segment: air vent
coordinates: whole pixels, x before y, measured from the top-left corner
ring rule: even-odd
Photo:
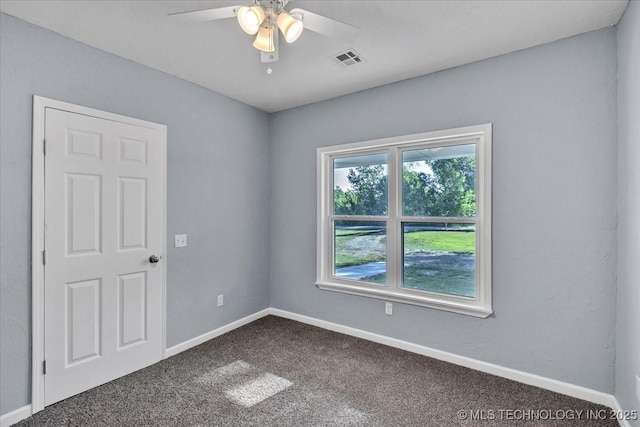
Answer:
[[[348,67],[356,65],[365,62],[361,55],[357,53],[354,49],[349,49],[348,51],[342,52],[338,54],[333,57],[336,63],[344,67]]]

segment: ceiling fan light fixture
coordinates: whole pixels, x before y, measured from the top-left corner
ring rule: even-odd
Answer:
[[[240,27],[248,34],[253,35],[259,32],[260,26],[265,19],[266,15],[264,9],[258,5],[249,7],[247,6],[243,6],[238,9],[237,16]]]
[[[293,17],[286,12],[284,10],[278,14],[277,23],[278,27],[281,31],[287,43],[292,43],[296,41],[302,33],[304,26],[302,21]]]
[[[259,30],[253,45],[258,50],[266,52],[275,52],[274,39],[274,31],[273,27],[261,26]]]

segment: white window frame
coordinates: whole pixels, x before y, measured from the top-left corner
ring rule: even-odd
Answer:
[[[492,314],[491,258],[491,187],[492,124],[484,124],[474,126],[317,148],[317,276],[316,285],[321,289],[438,309],[483,318]],[[474,298],[402,288],[402,261],[401,232],[402,222],[447,222],[470,223],[475,225],[476,245],[476,294]],[[467,218],[402,216],[402,181],[399,177],[402,169],[402,152],[416,147],[429,148],[472,143],[476,145],[476,217]],[[333,215],[333,158],[356,156],[386,151],[388,163],[388,216],[347,215]],[[336,220],[361,220],[387,222],[387,283],[385,287],[360,281],[342,279],[333,275],[334,246],[332,223]]]

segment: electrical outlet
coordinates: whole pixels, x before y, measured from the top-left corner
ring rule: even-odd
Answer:
[[[174,247],[186,247],[187,245],[187,235],[185,234],[181,234],[179,235],[175,235],[175,238]]]
[[[217,305],[218,307],[223,306],[223,300],[224,296],[222,294],[217,296]]]
[[[385,314],[388,315],[392,315],[393,313],[393,304],[390,302],[386,302],[385,305]]]
[[[635,384],[636,399],[640,402],[640,376],[638,375],[636,375],[635,380],[636,378]]]

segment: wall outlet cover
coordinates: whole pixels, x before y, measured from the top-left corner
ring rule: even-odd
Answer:
[[[392,315],[393,313],[393,304],[390,302],[386,302],[385,305],[385,314],[388,315]]]
[[[635,391],[637,400],[640,402],[640,375],[636,375],[635,380]]]
[[[224,302],[223,297],[224,299],[224,294],[223,296],[222,294],[217,296],[217,305],[218,307],[222,306]]]

